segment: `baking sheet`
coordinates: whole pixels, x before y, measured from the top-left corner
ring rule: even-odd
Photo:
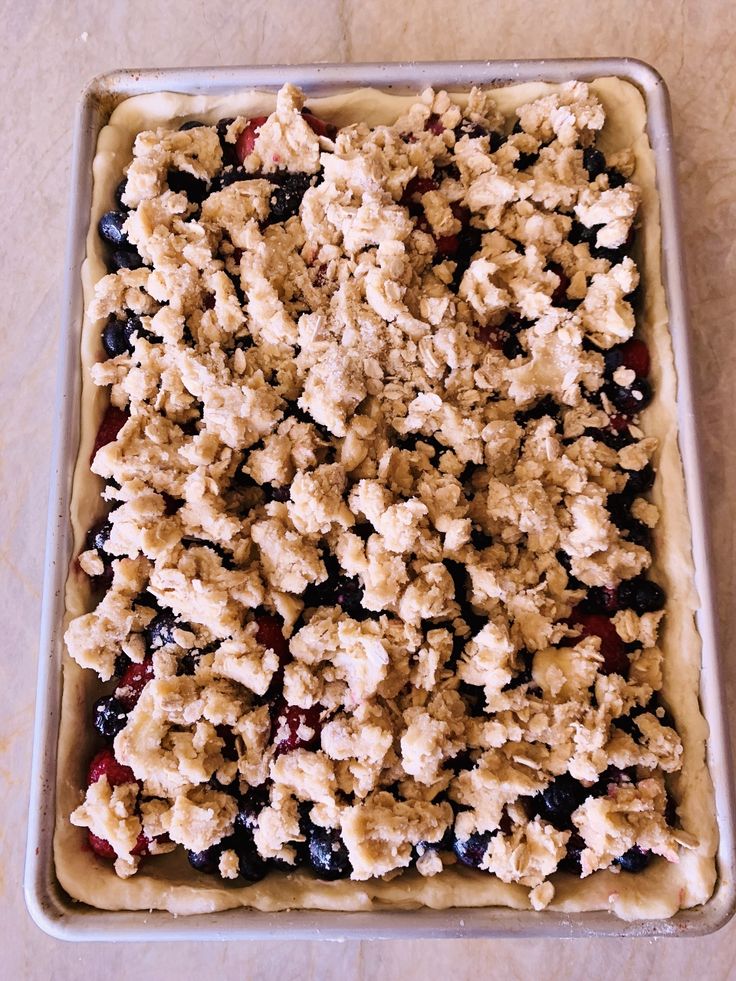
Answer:
[[[649,66],[622,58],[581,61],[438,63],[397,65],[311,66],[118,72],[95,79],[82,96],[75,139],[72,210],[67,258],[62,351],[59,376],[56,450],[52,474],[32,793],[26,875],[26,900],[37,924],[52,934],[69,939],[136,939],[282,937],[506,936],[515,935],[639,935],[705,933],[718,928],[731,915],[736,901],[729,769],[706,558],[707,548],[697,455],[697,436],[692,412],[682,269],[679,250],[668,104],[663,82]],[[656,156],[661,200],[665,281],[678,377],[678,419],[693,533],[696,582],[702,605],[697,618],[703,646],[702,705],[710,727],[709,762],[715,786],[720,829],[719,880],[715,895],[705,906],[676,914],[671,920],[625,923],[604,912],[569,915],[497,909],[461,909],[357,913],[307,912],[268,914],[239,910],[175,920],[167,913],[103,912],[72,902],[55,881],[51,851],[56,749],[61,682],[63,586],[71,548],[68,501],[78,438],[79,331],[83,315],[79,277],[91,195],[91,166],[97,135],[115,104],[129,95],[164,90],[213,95],[240,88],[276,89],[289,80],[314,95],[366,85],[413,93],[429,84],[452,88],[535,80],[558,81],[615,74],[637,84],[647,100],[650,139]]]

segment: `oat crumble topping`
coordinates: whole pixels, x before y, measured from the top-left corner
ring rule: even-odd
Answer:
[[[354,124],[337,131],[305,110],[303,93],[287,84],[271,116],[139,133],[126,175],[122,232],[138,268],[121,268],[99,281],[88,316],[106,320],[105,353],[91,374],[111,395],[92,464],[111,511],[79,557],[79,566],[104,592],[93,610],[70,623],[65,643],[76,662],[119,684],[97,716],[131,782],[93,781],[71,820],[109,844],[119,875],[134,874],[140,834],[148,855],[182,844],[195,868],[253,882],[272,863],[365,880],[414,866],[426,876],[457,860],[529,888],[534,909],[550,903],[559,867],[585,875],[654,854],[676,862],[678,841],[663,776],[680,766],[681,742],[660,704],[662,591],[645,578],[658,509],[646,499],[657,442],[636,427],[651,392],[630,360],[638,271],[629,253],[640,197],[628,152],[602,162],[594,140],[604,124],[604,110],[584,83],[572,83],[502,119],[489,93],[474,89],[464,110],[445,93],[427,90],[393,126]]]

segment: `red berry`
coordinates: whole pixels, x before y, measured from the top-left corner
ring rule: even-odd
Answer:
[[[647,377],[650,369],[650,357],[648,347],[645,342],[638,339],[632,339],[624,343],[620,348],[620,353],[623,366],[634,371],[638,377]]]
[[[477,336],[480,341],[487,344],[494,349],[501,350],[508,335],[501,330],[499,326],[485,325],[480,325],[477,330]]]
[[[441,236],[435,239],[438,254],[450,256],[455,254],[458,252],[460,244],[459,239],[457,235],[450,235],[446,236]]]
[[[146,684],[154,678],[153,662],[151,658],[146,658],[143,662],[129,664],[122,676],[114,695],[129,713],[135,707]]]
[[[433,178],[414,176],[407,184],[401,198],[401,203],[405,204],[422,195],[438,188],[437,182]]]
[[[452,202],[450,205],[450,209],[455,219],[459,220],[461,224],[466,225],[469,223],[471,216],[469,210],[457,202]]]
[[[102,420],[96,436],[90,460],[92,461],[100,448],[115,440],[120,431],[129,418],[127,414],[111,404],[107,410]]]
[[[622,413],[610,416],[609,421],[609,425],[611,429],[618,433],[628,429],[630,422],[630,418]]]
[[[567,299],[567,290],[570,285],[570,279],[560,265],[556,263],[551,263],[547,269],[557,275],[560,281],[552,294],[551,298],[553,306],[563,306]]]
[[[605,610],[608,613],[615,614],[620,608],[618,593],[618,588],[615,586],[607,586],[601,588],[602,599]]]
[[[110,747],[105,747],[96,754],[90,763],[88,771],[88,786],[96,782],[105,775],[112,787],[127,783],[136,782],[136,778],[131,768],[119,763],[115,757],[113,751]]]
[[[604,660],[601,670],[604,674],[617,673],[626,677],[628,673],[629,661],[624,644],[617,632],[615,626],[609,617],[602,614],[586,613],[581,611],[576,607],[573,611],[569,621],[571,625],[581,628],[580,634],[581,638],[594,636],[600,638],[600,652]]]
[[[282,699],[274,705],[273,713],[272,736],[277,753],[289,752],[299,748],[314,748],[318,743],[321,726],[320,717],[320,708],[317,704],[308,709],[287,705]],[[308,732],[303,731],[303,726]]]
[[[149,840],[142,831],[138,837],[137,841],[131,852],[132,855],[141,856],[147,856],[149,853]]]
[[[264,647],[273,650],[277,655],[281,665],[287,664],[290,658],[289,644],[283,634],[281,626],[277,618],[263,614],[259,614],[254,618],[257,625],[256,641]]]
[[[109,842],[95,835],[90,831],[88,831],[88,839],[89,845],[95,854],[102,858],[114,860],[117,857],[115,851]]]
[[[302,110],[302,116],[316,134],[321,137],[326,137],[333,140],[337,134],[337,127],[332,124],[328,123],[306,110]]]
[[[241,165],[246,157],[250,155],[253,151],[257,135],[260,129],[267,119],[267,116],[259,116],[251,119],[241,133],[236,142],[235,147],[235,153],[238,160]]]
[[[437,135],[440,135],[444,132],[445,128],[438,115],[433,113],[429,117],[426,122],[424,127],[425,131],[430,131]]]
[[[109,842],[95,835],[90,831],[88,831],[88,842],[93,852],[100,857],[113,860],[117,857],[115,850]],[[149,841],[142,831],[138,837],[137,841],[131,852],[132,855],[139,856],[148,856]]]

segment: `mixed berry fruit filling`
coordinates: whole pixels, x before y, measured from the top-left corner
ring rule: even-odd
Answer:
[[[70,654],[111,683],[92,706],[90,723],[101,748],[91,763],[87,796],[72,820],[89,830],[89,847],[124,876],[178,846],[195,872],[250,883],[300,870],[324,880],[367,880],[412,866],[424,877],[458,865],[530,887],[536,903],[550,902],[547,880],[558,869],[586,877],[601,868],[636,874],[656,855],[673,861],[679,841],[664,776],[680,768],[682,744],[662,704],[658,632],[667,597],[648,572],[658,511],[654,500],[656,439],[647,435],[646,414],[658,376],[637,302],[635,160],[625,149],[607,158],[595,143],[604,112],[588,88],[578,82],[503,119],[488,95],[474,90],[465,108],[431,91],[393,126],[336,128],[306,108],[298,91],[285,86],[273,115],[201,121],[140,136],[112,209],[98,223],[112,271],[99,285],[89,315],[103,323],[95,383],[110,386],[111,401],[95,440],[91,469],[103,480],[110,514],[90,529],[79,564],[103,597],[66,632]]]

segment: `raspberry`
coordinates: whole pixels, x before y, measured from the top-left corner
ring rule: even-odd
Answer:
[[[128,419],[128,415],[121,410],[114,406],[110,405],[107,410],[102,420],[96,436],[90,460],[91,464],[100,448],[115,440],[118,434]]]
[[[570,285],[570,279],[560,265],[556,263],[549,264],[548,270],[553,273],[558,277],[559,281],[552,294],[551,298],[553,306],[564,306],[567,299],[567,291]]]
[[[600,652],[604,660],[601,670],[606,674],[617,673],[626,677],[628,673],[629,661],[624,644],[618,634],[612,621],[605,615],[585,612],[576,607],[573,611],[570,621],[571,625],[582,627],[580,635],[581,638],[593,636],[601,638]]]
[[[405,204],[430,191],[438,189],[439,184],[432,178],[426,178],[415,176],[407,183],[399,203]]]
[[[107,841],[95,835],[90,831],[88,831],[88,843],[93,852],[100,857],[113,860],[117,857],[116,853],[112,845]],[[141,857],[149,854],[149,841],[142,831],[138,837],[137,841],[131,852],[132,855]]]
[[[634,371],[638,377],[647,377],[650,369],[650,357],[648,347],[645,342],[638,339],[632,339],[620,346],[621,362],[623,366]]]
[[[236,141],[235,148],[235,152],[238,162],[242,164],[246,157],[250,155],[253,151],[257,135],[260,129],[267,119],[267,116],[259,116],[251,119]]]
[[[318,741],[321,727],[320,716],[320,707],[317,705],[307,709],[296,706],[288,705],[281,699],[274,707],[272,733],[272,737],[277,753],[289,752],[299,748],[314,748]]]
[[[118,762],[111,748],[106,747],[95,755],[89,765],[87,782],[89,786],[105,776],[112,787],[127,783],[136,782],[135,776],[131,768]]]
[[[146,658],[142,663],[131,663],[127,668],[121,678],[115,693],[116,697],[125,710],[129,712],[135,707],[145,686],[154,676],[152,658]]]
[[[288,641],[284,638],[279,621],[274,617],[264,614],[259,614],[254,618],[257,625],[256,641],[264,647],[273,650],[277,655],[282,666],[290,661],[290,655]]]
[[[326,137],[333,140],[337,134],[337,127],[332,124],[326,122],[307,110],[303,108],[302,116],[317,136]]]

